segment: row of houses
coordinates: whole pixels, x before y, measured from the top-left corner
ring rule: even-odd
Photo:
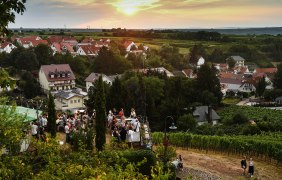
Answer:
[[[12,42],[17,42],[17,43],[25,48],[35,47],[40,44],[44,44],[49,45],[53,52],[53,55],[57,53],[60,54],[65,54],[68,52],[74,56],[78,55],[85,56],[97,56],[99,51],[103,47],[109,48],[111,40],[103,38],[99,40],[95,40],[89,37],[84,38],[80,43],[74,37],[68,36],[49,36],[46,41],[39,36],[29,36],[27,37],[12,37],[11,42],[7,41],[0,44],[0,53],[3,52],[9,53],[16,47]],[[142,50],[138,49],[137,44],[132,41],[125,41],[122,43],[127,53],[133,53],[137,54],[150,49],[146,46],[142,46]]]

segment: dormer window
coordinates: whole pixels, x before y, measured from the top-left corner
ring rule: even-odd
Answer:
[[[70,77],[70,73],[69,74],[68,72],[67,77]]]
[[[64,72],[62,75],[63,79],[65,76]]]
[[[50,77],[53,78],[54,78],[54,74],[51,74]]]

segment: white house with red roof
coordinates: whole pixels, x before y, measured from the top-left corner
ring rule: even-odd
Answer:
[[[137,45],[132,41],[125,41],[123,44],[123,45],[128,53],[129,52],[130,52],[133,47],[135,47],[135,49],[138,49]]]
[[[48,41],[47,40],[43,40],[38,36],[30,36],[26,37],[22,37],[16,38],[17,42],[25,48],[35,47],[40,44],[48,44]]]
[[[4,52],[9,53],[14,49],[17,48],[16,46],[9,42],[3,42],[5,43],[1,43],[0,46],[0,53]]]
[[[48,94],[50,90],[51,91],[68,90],[75,88],[75,76],[73,72],[68,64],[52,64],[50,65],[42,65],[39,71],[39,82],[44,93]]]
[[[96,47],[96,45],[79,45],[77,51],[76,50],[77,55],[86,56],[97,56],[100,49],[100,47]]]
[[[59,42],[61,43],[54,42],[53,44],[52,42],[51,48],[53,51],[53,55],[57,53],[60,54],[66,54],[68,52],[72,54],[74,57],[76,54],[76,53],[70,43],[64,42]]]

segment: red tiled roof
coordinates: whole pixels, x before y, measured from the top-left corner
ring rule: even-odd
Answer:
[[[125,41],[123,44],[126,49],[132,42],[133,44],[133,41],[132,41]]]
[[[258,73],[276,73],[277,72],[277,68],[257,68],[255,71]]]
[[[221,78],[220,81],[220,83],[227,84],[241,84],[242,83],[242,79],[238,79],[228,78]]]
[[[55,48],[58,53],[61,53],[61,45],[59,43],[55,42],[51,44],[55,47]]]
[[[242,74],[238,74],[228,73],[223,72],[221,73],[220,74],[220,78],[227,78],[238,79],[242,79]]]
[[[75,76],[70,67],[69,64],[54,64],[50,65],[43,65],[41,66],[40,71],[42,70],[44,73],[46,77],[49,82],[56,81],[61,80],[59,81],[66,80],[75,80]],[[63,78],[64,77],[59,77],[51,78],[49,74],[52,73],[56,74],[57,73],[61,73],[59,72],[70,73],[70,77],[67,77],[67,76]]]
[[[86,54],[86,55],[97,54],[98,54],[98,53],[100,49],[101,48],[94,46],[96,45],[81,45],[78,47],[81,47]]]
[[[95,40],[89,37],[84,38],[81,42],[82,43],[94,43],[95,41]]]
[[[193,69],[183,69],[182,71],[187,75],[185,76],[190,76],[188,77],[193,76],[194,72],[193,74]]]
[[[61,50],[64,45],[67,49],[67,51],[69,51],[71,53],[75,52],[74,51],[73,47],[69,44],[71,43],[63,42],[60,43],[61,47]]]
[[[30,41],[34,47],[38,46],[40,44],[48,44],[48,41],[46,40],[34,40]]]
[[[5,42],[1,44],[0,43],[0,48],[3,49],[10,44],[13,44],[10,42],[6,42],[8,41]]]

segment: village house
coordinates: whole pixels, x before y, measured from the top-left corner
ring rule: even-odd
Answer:
[[[49,36],[48,39],[49,43],[52,44],[55,42],[58,43],[62,42],[67,43],[69,43],[72,47],[77,46],[78,42],[75,37],[67,36]]]
[[[76,54],[76,53],[70,43],[65,42],[61,42],[59,43],[55,42],[51,45],[51,49],[53,50],[53,55],[57,54],[55,53],[62,54],[66,54],[67,52],[71,53],[72,56],[75,56]]]
[[[46,44],[47,46],[48,42],[47,40],[43,40],[38,36],[29,36],[27,37],[22,37],[16,38],[16,40],[19,44],[25,48],[35,47],[39,45],[40,44]]]
[[[240,56],[231,56],[226,59],[227,62],[231,60],[235,61],[235,66],[244,66],[245,59]]]
[[[90,87],[94,85],[92,84],[97,80],[98,80],[100,76],[102,77],[102,81],[103,81],[110,85],[112,84],[112,80],[107,76],[105,74],[93,73],[95,72],[91,73],[85,80],[86,84],[86,91],[88,92]]]
[[[185,73],[185,77],[192,78],[196,78],[197,75],[194,73],[193,69],[183,69],[182,71],[184,75]]]
[[[44,93],[47,94],[51,91],[68,90],[75,88],[75,76],[70,67],[68,64],[53,64],[49,65],[42,65],[39,71],[39,82]]]
[[[247,80],[243,80],[241,86],[239,87],[239,91],[242,92],[250,93],[251,92],[255,92],[256,90],[256,81],[253,79],[249,79]]]
[[[203,125],[204,123],[208,123],[209,119],[211,121],[213,125],[217,124],[219,119],[221,118],[218,115],[211,107],[207,106],[197,106],[193,112],[193,115],[196,120],[197,124],[199,125]]]
[[[205,62],[205,60],[201,55],[198,60],[196,66],[197,64],[197,68],[200,68]]]
[[[81,89],[74,89],[70,90],[58,91],[58,92],[54,94],[54,98],[55,108],[57,110],[66,111],[68,110],[72,112],[76,112],[79,109],[84,109],[85,107],[85,102],[88,98],[87,93],[82,91]]]
[[[213,63],[214,67],[219,71],[221,72],[225,72],[229,70],[229,67],[227,63]]]
[[[77,55],[86,56],[97,56],[100,49],[99,47],[96,47],[96,45],[79,45],[77,51],[76,50]]]
[[[125,41],[123,44],[123,45],[125,48],[127,52],[129,52],[133,50],[133,49],[136,50],[138,49],[137,45],[132,41]]]
[[[0,53],[4,52],[7,53],[11,53],[12,50],[18,47],[16,47],[16,46],[9,42],[3,42],[5,43],[1,43],[0,46]]]

